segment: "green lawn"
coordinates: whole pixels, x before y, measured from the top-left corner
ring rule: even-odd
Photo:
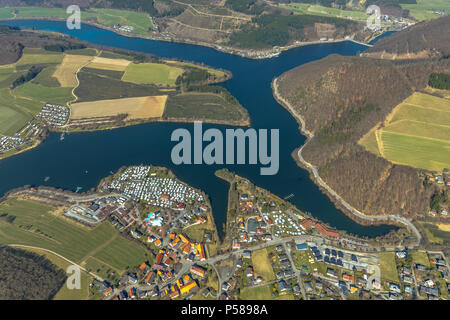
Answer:
[[[251,288],[245,288],[241,290],[240,297],[243,300],[268,300],[273,299],[272,294],[272,285],[265,285],[267,286],[263,286]]]
[[[26,109],[20,109],[15,106],[15,99],[11,94],[9,88],[0,89],[0,134],[7,135],[12,135],[24,125],[32,116]]]
[[[272,267],[272,263],[269,259],[268,256],[268,252],[266,248],[258,250],[252,252],[252,262],[255,272],[255,276],[262,276],[264,281],[268,281],[275,280],[275,275]]]
[[[400,281],[399,280],[396,265],[395,257],[395,253],[391,252],[382,252],[384,253],[379,253],[380,263],[381,278],[387,281],[396,282]]]
[[[174,67],[163,64],[151,63],[143,63],[139,64],[131,63],[127,68],[122,78],[123,82],[124,81],[130,82],[138,84],[152,84],[164,86],[174,86],[176,80],[184,71],[182,68]]]
[[[16,217],[12,223],[7,222],[5,217],[0,218],[0,244],[23,244],[47,249],[55,252],[74,262],[81,264],[83,259],[87,259],[92,254],[105,263],[118,270],[123,270],[124,266],[132,266],[145,260],[145,250],[139,246],[117,235],[118,231],[108,222],[103,223],[93,229],[82,227],[66,218],[62,218],[52,213],[53,207],[25,200],[10,199],[0,204],[0,215],[5,214]]]
[[[430,264],[428,256],[425,252],[415,251],[413,252],[411,252],[412,259],[415,264],[421,264],[428,267],[430,266]]]
[[[101,249],[98,253],[94,254],[94,257],[98,259],[103,261],[107,261],[110,265],[115,267],[122,271],[129,268],[138,267],[142,262],[150,260],[149,261],[152,265],[153,260],[143,248],[136,244],[129,241],[122,237],[117,237],[110,243],[105,247]]]

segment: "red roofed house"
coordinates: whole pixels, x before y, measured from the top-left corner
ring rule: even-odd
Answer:
[[[330,237],[338,239],[339,237],[339,236],[338,232],[331,230],[327,229],[326,227],[321,224],[317,223],[315,226],[316,228],[323,236]]]

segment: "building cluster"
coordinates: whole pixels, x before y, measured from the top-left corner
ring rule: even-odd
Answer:
[[[62,126],[66,124],[69,118],[70,114],[70,110],[68,107],[59,105],[51,104],[47,103],[36,116],[37,119],[41,119],[49,126]]]
[[[300,225],[301,229],[305,231],[312,229],[316,229],[322,236],[329,238],[335,239],[339,239],[340,236],[338,232],[329,228],[324,225],[320,223],[315,223],[313,220],[309,219],[305,219]]]
[[[92,225],[96,224],[104,220],[108,217],[110,218],[114,226],[120,230],[128,227],[134,223],[137,218],[137,214],[135,210],[135,206],[130,200],[123,196],[106,196],[93,200],[80,202],[68,208],[64,214],[67,216],[86,223]]]
[[[114,29],[122,32],[131,32],[135,29],[134,28],[133,26],[126,25],[122,26],[118,24],[117,24],[113,26]]]
[[[416,264],[410,269],[413,269],[417,284],[418,285],[417,290],[420,295],[430,300],[435,300],[440,298],[443,294],[450,295],[450,276],[447,261],[440,253],[428,253],[427,256],[429,260],[430,266],[425,266],[421,264]],[[440,283],[445,283],[445,288],[440,287]]]
[[[200,281],[204,280],[207,276],[207,269],[195,263],[189,266],[189,270],[178,277],[179,269],[175,265],[180,263],[183,258],[189,261],[195,260],[200,261],[205,260],[205,250],[203,245],[194,243],[187,239],[184,235],[180,234],[179,236],[171,235],[173,239],[172,243],[166,248],[161,248],[156,256],[154,264],[150,266],[147,262],[143,262],[140,266],[137,274],[127,274],[120,281],[119,286],[135,285],[140,282],[149,289],[138,291],[134,298],[142,298],[147,297],[162,298],[167,297],[174,299],[181,297],[188,299],[200,289]],[[131,296],[124,291],[115,298],[122,299]],[[154,245],[162,247],[162,243]],[[206,294],[206,296],[211,292],[211,288]]]
[[[19,137],[1,136],[0,137],[0,153],[6,152],[10,150],[18,147],[22,145],[25,141],[25,140]]]
[[[171,208],[175,210],[184,210],[186,207],[186,203],[204,202],[204,196],[190,186],[183,184],[175,179],[149,176],[151,166],[133,166],[128,168],[106,188],[117,190],[136,201],[144,201],[152,205],[165,208]]]

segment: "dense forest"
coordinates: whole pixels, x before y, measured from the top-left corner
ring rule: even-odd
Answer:
[[[66,279],[66,275],[64,271],[58,268],[43,256],[30,252],[5,246],[0,247],[0,300],[45,300],[52,299],[64,284]]]
[[[429,84],[431,87],[439,89],[450,90],[450,74],[438,73],[434,73],[430,75]]]

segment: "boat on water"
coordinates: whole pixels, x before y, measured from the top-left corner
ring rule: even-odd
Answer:
[[[60,141],[63,141],[65,137],[65,134],[63,133],[61,133],[60,137]]]

